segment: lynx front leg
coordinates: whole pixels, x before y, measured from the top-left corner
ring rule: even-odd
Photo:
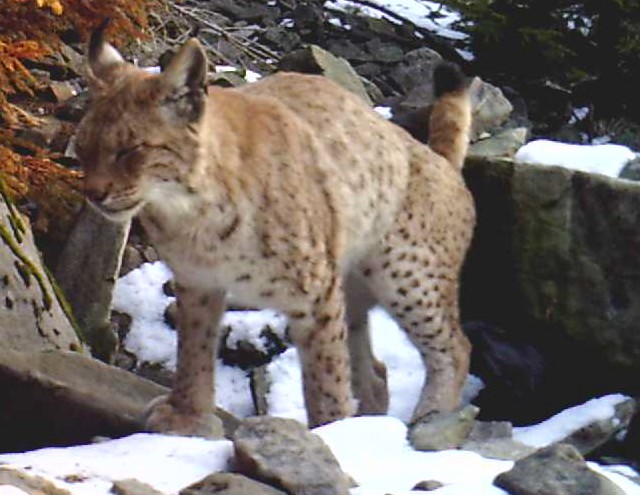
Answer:
[[[171,393],[167,396],[156,399],[149,407],[146,419],[147,430],[175,434],[201,436],[211,438],[219,438],[223,436],[221,420],[214,415],[215,403],[214,384],[215,358],[217,347],[218,326],[225,306],[225,291],[204,291],[178,286],[176,290],[178,314],[178,345],[177,368],[174,384]]]
[[[347,345],[347,326],[345,320],[345,302],[342,290],[333,283],[329,293],[316,299],[311,312],[290,313],[291,335],[300,355],[303,377],[304,395],[309,427],[314,427],[353,415],[355,411],[355,402],[352,395],[349,353]]]

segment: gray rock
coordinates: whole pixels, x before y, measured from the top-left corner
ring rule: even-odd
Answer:
[[[409,95],[416,87],[427,84],[431,87],[432,76],[434,67],[442,58],[437,52],[427,47],[423,47],[406,53],[402,62],[397,65],[390,73],[389,77],[399,88],[402,92]],[[417,107],[426,105],[430,102],[420,98]],[[427,94],[431,95],[433,90],[429,89]]]
[[[619,175],[619,177],[625,179],[635,181],[640,181],[640,158],[636,158],[632,160],[625,165]]]
[[[250,371],[250,385],[252,400],[254,405],[255,411],[257,415],[267,415],[268,409],[267,397],[270,389],[270,381],[269,381],[266,369],[266,365],[257,367]]]
[[[279,70],[286,71],[294,71],[315,74],[321,74],[331,79],[353,93],[359,96],[370,105],[372,104],[365,87],[360,78],[353,68],[345,59],[337,57],[319,47],[314,45],[295,51],[284,56],[281,60],[279,66]]]
[[[472,156],[487,157],[503,157],[512,158],[520,147],[524,145],[527,139],[528,131],[525,127],[519,127],[499,131],[494,135],[487,138],[481,139],[471,144],[469,148],[468,154]]]
[[[18,212],[4,194],[2,182],[0,178],[0,339],[3,349],[26,350],[50,350],[57,349],[83,351],[83,346],[70,318],[69,308],[55,281],[50,278],[38,252],[28,220]]]
[[[513,109],[512,105],[499,88],[476,78],[470,87],[472,103],[472,127],[471,140],[474,141],[485,133],[496,129],[508,119]]]
[[[431,491],[436,490],[443,487],[444,484],[436,480],[427,480],[417,483],[411,490],[420,491]]]
[[[58,260],[58,265],[55,270],[56,278],[70,302],[74,315],[90,346],[94,355],[107,362],[112,360],[117,344],[117,339],[110,324],[110,317],[114,285],[119,274],[122,257],[131,222],[121,223],[111,222],[92,208],[85,206],[76,223]]]
[[[530,446],[517,441],[511,438],[496,438],[483,441],[467,441],[461,447],[461,449],[475,452],[487,458],[502,460],[518,460],[532,454],[536,449]]]
[[[514,466],[510,471],[501,474],[494,480],[494,484],[513,495],[619,495],[624,495],[623,491],[607,478],[589,469],[586,463],[577,450],[570,446],[563,444],[546,448],[516,462]]]
[[[513,428],[511,423],[506,421],[475,421],[467,439],[470,441],[480,442],[490,440],[507,438],[511,438],[513,433]]]
[[[215,494],[224,495],[285,495],[285,492],[276,489],[268,485],[253,480],[242,475],[231,473],[215,473],[192,485],[180,491],[180,495],[211,495]]]
[[[427,451],[436,451],[450,449],[454,449],[460,447],[467,438],[473,427],[475,418],[479,412],[478,408],[472,405],[469,405],[457,411],[441,413],[434,413],[429,415],[410,426],[408,435],[410,443],[416,450]]]
[[[537,351],[543,353],[550,378],[521,397],[522,416],[534,421],[549,416],[550,405],[560,408],[583,401],[597,392],[625,390],[629,394],[640,394],[640,334],[636,323],[640,320],[640,272],[638,214],[640,210],[640,184],[554,167],[514,163],[509,160],[468,158],[463,173],[477,205],[478,218],[473,245],[467,258],[461,284],[461,309],[468,319],[499,325],[505,333],[537,344]],[[486,291],[486,280],[492,280],[492,291]],[[593,381],[599,389],[590,391],[588,387]],[[571,365],[567,366],[567,353],[571,353]]]
[[[31,473],[26,472],[23,470],[12,469],[9,467],[0,467],[0,494],[2,491],[2,486],[7,485],[15,487],[31,495],[71,495],[68,490],[57,487],[51,481]]]
[[[125,479],[123,480],[118,480],[114,481],[111,491],[114,495],[162,495],[162,493],[150,486],[135,479]]]
[[[533,453],[537,449],[516,441],[512,437],[513,429],[511,423],[504,421],[487,422],[475,421],[472,429],[461,449],[476,452],[484,457],[503,460],[517,460]]]
[[[119,437],[143,430],[141,418],[149,402],[159,396],[168,393],[168,389],[123,370],[74,352],[53,351],[33,352],[21,352],[0,348],[0,388],[9,400],[3,402],[0,418],[1,443],[4,451],[19,451],[52,444],[88,443],[95,436]],[[219,408],[216,414],[223,420],[226,436],[232,435],[238,420]]]
[[[618,433],[628,428],[635,412],[637,408],[636,400],[629,398],[615,405],[613,417],[601,420],[597,420],[577,430],[558,442],[572,445],[584,456],[588,455],[609,441]]]
[[[237,471],[250,477],[280,488],[293,495],[348,495],[349,479],[341,470],[337,461],[329,449],[319,437],[308,431],[304,425],[292,419],[264,417],[254,417],[243,420],[233,436]]]
[[[0,417],[0,428],[3,447],[10,451],[41,445],[78,443],[87,442],[95,435],[120,436],[141,430],[142,425],[138,421],[148,402],[157,396],[166,393],[166,389],[118,368],[114,368],[89,357],[72,352],[55,351],[37,352],[20,352],[1,349],[0,354],[0,386],[10,401],[3,401],[3,413]]]

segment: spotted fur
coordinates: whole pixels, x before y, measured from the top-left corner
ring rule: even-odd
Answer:
[[[85,191],[91,203],[113,219],[127,219],[137,214],[163,260],[171,267],[177,283],[179,344],[177,379],[170,395],[154,405],[147,422],[150,429],[192,434],[204,433],[213,410],[213,358],[226,290],[250,305],[274,308],[289,316],[292,338],[300,353],[309,425],[315,426],[356,413],[384,413],[388,403],[385,368],[372,355],[367,325],[367,310],[376,303],[386,308],[408,334],[428,366],[428,377],[414,414],[418,418],[430,411],[456,408],[468,369],[469,345],[460,328],[458,309],[458,278],[475,222],[473,202],[460,174],[471,119],[467,91],[455,68],[445,68],[445,82],[430,121],[431,148],[416,141],[403,130],[385,120],[354,95],[323,77],[280,72],[239,89],[205,88],[206,59],[196,40],[187,41],[162,75],[151,75],[128,64],[96,33],[93,38],[89,65],[92,76],[92,103],[77,133],[77,150],[85,172]]]

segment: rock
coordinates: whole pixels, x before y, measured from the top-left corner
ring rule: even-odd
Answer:
[[[55,273],[58,282],[66,294],[78,322],[95,356],[107,362],[112,361],[117,345],[117,341],[110,323],[110,316],[114,285],[119,274],[122,256],[131,223],[117,223],[109,221],[91,207],[86,206],[79,217],[73,230],[67,241],[59,258]]]
[[[275,356],[280,354],[286,350],[289,346],[268,323],[261,329],[258,338],[261,344],[257,345],[252,341],[244,339],[236,339],[233,334],[233,326],[223,327],[220,345],[219,356],[226,365],[239,367],[246,370],[261,366],[270,362]]]
[[[516,461],[530,455],[537,450],[535,448],[517,441],[511,438],[497,438],[484,441],[469,441],[464,443],[461,447],[461,449],[475,452],[484,457],[492,459]]]
[[[60,105],[56,109],[55,115],[57,118],[77,123],[81,120],[85,113],[89,102],[89,95],[88,91],[84,91],[66,100]]]
[[[484,139],[481,139],[471,144],[469,148],[468,154],[473,156],[488,157],[505,157],[512,158],[518,149],[524,145],[527,139],[528,130],[523,127],[517,127],[500,131],[494,135]]]
[[[285,493],[272,487],[238,474],[221,472],[212,474],[195,484],[181,490],[179,495],[211,495],[215,494],[224,495],[285,495]]]
[[[169,327],[173,329],[177,329],[177,301],[175,300],[169,303],[165,309],[163,316],[163,320]]]
[[[619,175],[619,177],[625,179],[635,181],[640,181],[640,158],[635,158],[637,159],[632,160],[625,165]]]
[[[283,489],[291,495],[319,495],[348,494],[349,484],[348,478],[341,470],[337,461],[329,449],[319,437],[308,431],[304,425],[292,419],[264,417],[254,417],[243,420],[233,436],[236,460],[236,467],[239,472],[253,478]]]
[[[127,244],[124,249],[122,258],[121,267],[119,275],[121,277],[127,274],[131,271],[137,268],[145,262],[142,254],[139,249]]]
[[[221,71],[223,72],[211,73],[209,74],[207,79],[209,84],[215,85],[223,87],[239,87],[247,83],[239,71]]]
[[[113,484],[111,491],[114,495],[163,495],[163,492],[160,492],[152,487],[135,479],[127,479],[123,480],[116,480]]]
[[[282,71],[292,71],[315,74],[321,74],[331,79],[345,88],[363,98],[368,104],[372,104],[367,92],[359,76],[347,61],[337,57],[317,46],[312,45],[305,48],[295,51],[284,56],[281,60],[278,69]]]
[[[250,387],[252,400],[257,415],[268,415],[268,406],[267,397],[270,390],[270,383],[266,369],[266,366],[261,366],[255,368],[250,371]]]
[[[460,447],[467,438],[473,427],[475,418],[479,411],[479,409],[471,404],[457,411],[443,413],[441,412],[433,413],[420,420],[416,423],[410,426],[408,435],[409,441],[414,449],[424,451],[436,451],[450,449],[454,449]]]
[[[51,481],[31,473],[28,473],[24,471],[2,466],[0,469],[0,494],[7,495],[19,495],[19,493],[24,493],[28,495],[70,495],[70,491],[55,486]],[[4,488],[5,486],[15,487],[23,492],[11,492]]]
[[[120,437],[142,430],[141,418],[149,402],[158,396],[168,394],[168,389],[123,370],[78,353],[61,351],[21,352],[0,348],[0,388],[5,396],[12,399],[3,402],[0,418],[0,451],[22,451],[44,446],[88,443],[95,436]],[[227,437],[232,435],[238,423],[237,419],[219,408],[216,413],[222,419]]]
[[[490,132],[496,129],[508,119],[513,109],[511,102],[506,98],[500,89],[477,78],[471,86],[472,110],[472,127],[471,140],[474,141],[486,132]]]
[[[59,141],[60,134],[64,133],[69,134],[69,130],[65,126],[66,123],[61,121],[54,117],[49,116],[45,116],[39,119],[39,125],[36,127],[32,127],[21,129],[16,132],[16,137],[23,141],[30,143],[40,148],[50,148],[54,141]],[[57,151],[63,151],[66,147],[66,143],[57,143]]]
[[[444,484],[436,480],[427,480],[417,483],[411,490],[420,491],[433,491],[438,489],[444,487]]]
[[[300,36],[294,32],[278,27],[267,27],[262,36],[265,40],[271,44],[276,46],[281,52],[286,53],[291,51],[299,47],[301,43]]]
[[[636,254],[640,249],[640,231],[637,227],[637,213],[640,209],[640,184],[554,167],[520,164],[507,160],[470,158],[465,163],[464,175],[476,202],[478,218],[472,246],[466,260],[461,283],[461,307],[466,320],[483,322],[501,328],[505,335],[530,345],[543,359],[544,369],[530,391],[518,402],[518,422],[537,422],[566,407],[606,393],[621,392],[631,396],[640,395],[640,333],[636,330],[640,317],[640,259]],[[486,280],[492,280],[492,291],[487,291]]]
[[[512,427],[511,423],[503,421],[495,421],[487,422],[475,421],[472,429],[461,449],[476,452],[484,457],[503,460],[517,460],[533,453],[537,449],[517,441],[512,438]]]
[[[427,47],[423,47],[406,53],[402,61],[390,72],[389,77],[397,86],[401,93],[408,95],[417,87],[427,85],[429,89],[424,92],[431,96],[433,92],[431,88],[433,70],[436,64],[442,60],[442,57],[435,51]],[[423,106],[431,102],[418,97],[419,102],[417,106]],[[404,106],[409,107],[416,108],[415,104],[405,103]],[[407,99],[411,99],[407,95]]]
[[[558,495],[624,495],[624,492],[606,477],[589,469],[586,463],[577,450],[570,446],[563,444],[539,450],[535,453],[516,462],[510,471],[500,474],[493,483],[513,495],[545,495],[549,494]]]
[[[571,445],[577,449],[582,455],[587,456],[602,446],[614,437],[618,433],[628,428],[635,412],[637,408],[636,401],[628,397],[627,399],[617,404],[614,408],[614,416],[601,420],[597,420],[577,430],[558,442]]]
[[[431,110],[431,106],[422,106],[418,108],[409,110],[400,108],[396,111],[394,111],[391,120],[411,134],[414,138],[423,143],[428,143],[428,127]]]
[[[75,96],[79,93],[78,88],[73,82],[69,81],[51,81],[48,86],[50,92],[53,97],[55,102],[60,103],[65,101]]]
[[[166,389],[122,370],[104,364],[94,359],[72,352],[55,351],[41,352],[20,352],[1,349],[0,354],[0,386],[10,401],[3,401],[3,413],[0,417],[0,429],[3,433],[0,445],[2,451],[31,449],[38,446],[89,442],[95,435],[122,436],[140,430],[142,426],[138,421],[148,402],[157,396],[165,393]]]
[[[471,430],[467,438],[468,441],[483,442],[490,440],[505,438],[512,438],[513,430],[511,423],[506,421],[475,421]]]
[[[50,278],[37,250],[28,220],[19,213],[4,194],[2,180],[0,177],[0,339],[2,343],[2,349],[27,350],[50,350],[57,349],[83,351],[83,346],[70,318],[70,311],[62,293],[54,281]]]

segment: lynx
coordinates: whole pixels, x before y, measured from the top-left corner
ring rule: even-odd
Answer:
[[[424,359],[428,374],[414,413],[415,420],[432,411],[457,408],[468,368],[470,346],[459,324],[458,295],[459,274],[476,222],[473,202],[461,176],[471,118],[467,86],[457,66],[444,63],[435,70],[436,99],[429,123],[429,146],[419,143],[397,126],[385,120],[358,97],[320,76],[281,72],[237,89],[205,87],[208,59],[195,38],[185,43],[162,74],[150,74],[126,62],[98,29],[89,41],[88,68],[92,102],[77,132],[77,154],[83,166],[85,192],[89,202],[109,218],[126,221],[136,214],[160,255],[174,272],[178,310],[178,364],[172,392],[151,404],[145,421],[148,430],[208,436],[220,435],[220,422],[214,415],[214,361],[219,323],[228,291],[248,304],[276,309],[288,316],[291,338],[299,352],[303,374],[303,392],[310,427],[359,413],[385,413],[388,403],[385,366],[372,355],[367,322],[368,310],[377,303],[386,309],[403,328]]]

